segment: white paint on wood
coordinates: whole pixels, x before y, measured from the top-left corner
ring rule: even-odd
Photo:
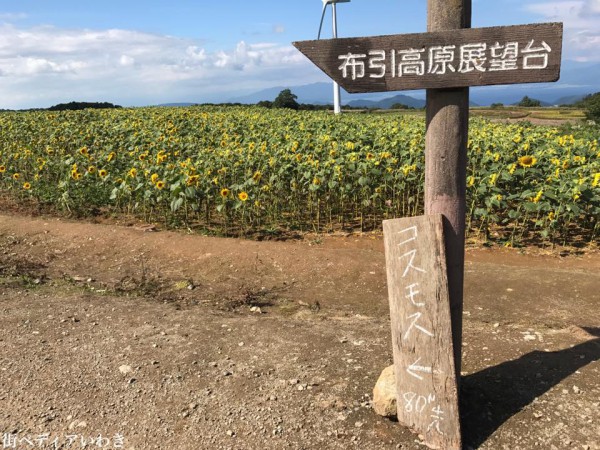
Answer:
[[[384,235],[394,357],[398,403],[398,418],[400,423],[408,426],[423,436],[425,443],[432,448],[459,450],[461,441],[457,386],[453,355],[453,342],[451,328],[442,219],[441,215],[436,215],[384,221]]]

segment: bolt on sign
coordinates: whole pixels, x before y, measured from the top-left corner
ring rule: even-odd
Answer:
[[[562,22],[525,25],[455,30],[425,33],[293,42],[294,46],[348,92],[352,93],[431,88],[442,88],[555,81],[559,79],[562,48]]]
[[[457,450],[461,448],[461,439],[457,388],[454,363],[445,251],[443,236],[443,224],[441,214],[408,218],[383,221],[390,312],[392,319],[392,336],[397,392],[397,410],[399,422],[411,428],[422,435],[425,442],[432,448]]]

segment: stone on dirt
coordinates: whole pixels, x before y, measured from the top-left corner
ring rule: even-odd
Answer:
[[[393,364],[383,370],[373,390],[373,410],[379,415],[386,417],[397,417],[397,404],[396,385],[394,368]]]
[[[119,367],[119,371],[123,374],[127,374],[133,371],[132,367],[128,365],[122,365]]]

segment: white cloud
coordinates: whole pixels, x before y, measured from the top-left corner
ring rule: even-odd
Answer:
[[[564,39],[565,47],[563,54],[570,59],[581,61],[600,61],[600,21],[600,0],[561,0],[529,4],[525,8],[529,11],[539,15],[546,20],[563,22],[565,27],[565,34]]]
[[[128,67],[134,65],[135,63],[135,59],[127,55],[122,55],[119,61],[122,67],[123,66]]]
[[[127,105],[133,105],[176,101],[215,101],[217,93],[225,100],[242,92],[271,86],[275,78],[281,84],[301,84],[322,79],[309,62],[292,46],[269,43],[255,43],[239,42],[235,48],[209,51],[202,47],[202,42],[170,36],[118,29],[105,30],[63,29],[47,26],[28,28],[0,22],[0,108],[17,108],[49,105],[61,101],[111,101]]]

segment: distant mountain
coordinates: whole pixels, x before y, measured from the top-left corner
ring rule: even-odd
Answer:
[[[562,97],[554,101],[553,103],[555,105],[572,105],[582,100],[585,96],[586,95],[573,95],[569,96]]]
[[[315,104],[332,104],[333,90],[331,83],[314,83],[312,84],[297,86],[279,86],[266,89],[250,94],[229,99],[228,102],[235,103],[254,104],[263,101],[273,101],[283,89],[290,89],[294,95],[298,97],[297,101],[300,103]],[[348,95],[342,88],[342,96]]]
[[[555,105],[572,103],[572,98],[578,98],[600,91],[600,63],[579,63],[571,61],[563,61],[560,80],[556,83],[526,84],[475,87],[470,90],[471,105],[487,106],[493,103],[502,103],[506,105],[517,103],[525,96],[537,99],[548,105]],[[329,81],[298,86],[277,86],[250,94],[222,100],[234,103],[243,103],[254,104],[264,100],[273,101],[282,90],[289,88],[298,98],[298,103],[322,104],[332,104],[332,85]],[[349,94],[341,89],[341,99],[343,105],[362,107],[388,108],[394,103],[400,103],[415,107],[423,107],[425,95],[423,91],[406,91],[401,94],[390,92],[362,94]]]
[[[264,100],[273,101],[282,90],[289,89],[299,98],[296,100],[300,103],[322,105],[333,104],[333,92],[332,83],[326,82],[297,86],[279,86],[262,90],[248,95],[231,98],[228,102],[254,104]],[[425,101],[407,95],[399,94],[392,97],[390,92],[385,93],[367,94],[350,94],[341,88],[341,99],[342,105],[347,105],[355,107],[369,107],[385,109],[390,107],[395,103],[401,103],[411,107],[420,108],[424,107]]]
[[[156,105],[156,106],[163,107],[185,107],[197,105],[197,103],[181,102],[179,103],[168,103]]]
[[[395,104],[403,104],[409,107],[418,108],[425,108],[425,100],[417,99],[413,97],[401,94],[399,94],[394,96],[385,98],[379,101],[367,100],[353,100],[348,102],[347,105],[353,107],[373,108],[382,109],[388,109]]]

